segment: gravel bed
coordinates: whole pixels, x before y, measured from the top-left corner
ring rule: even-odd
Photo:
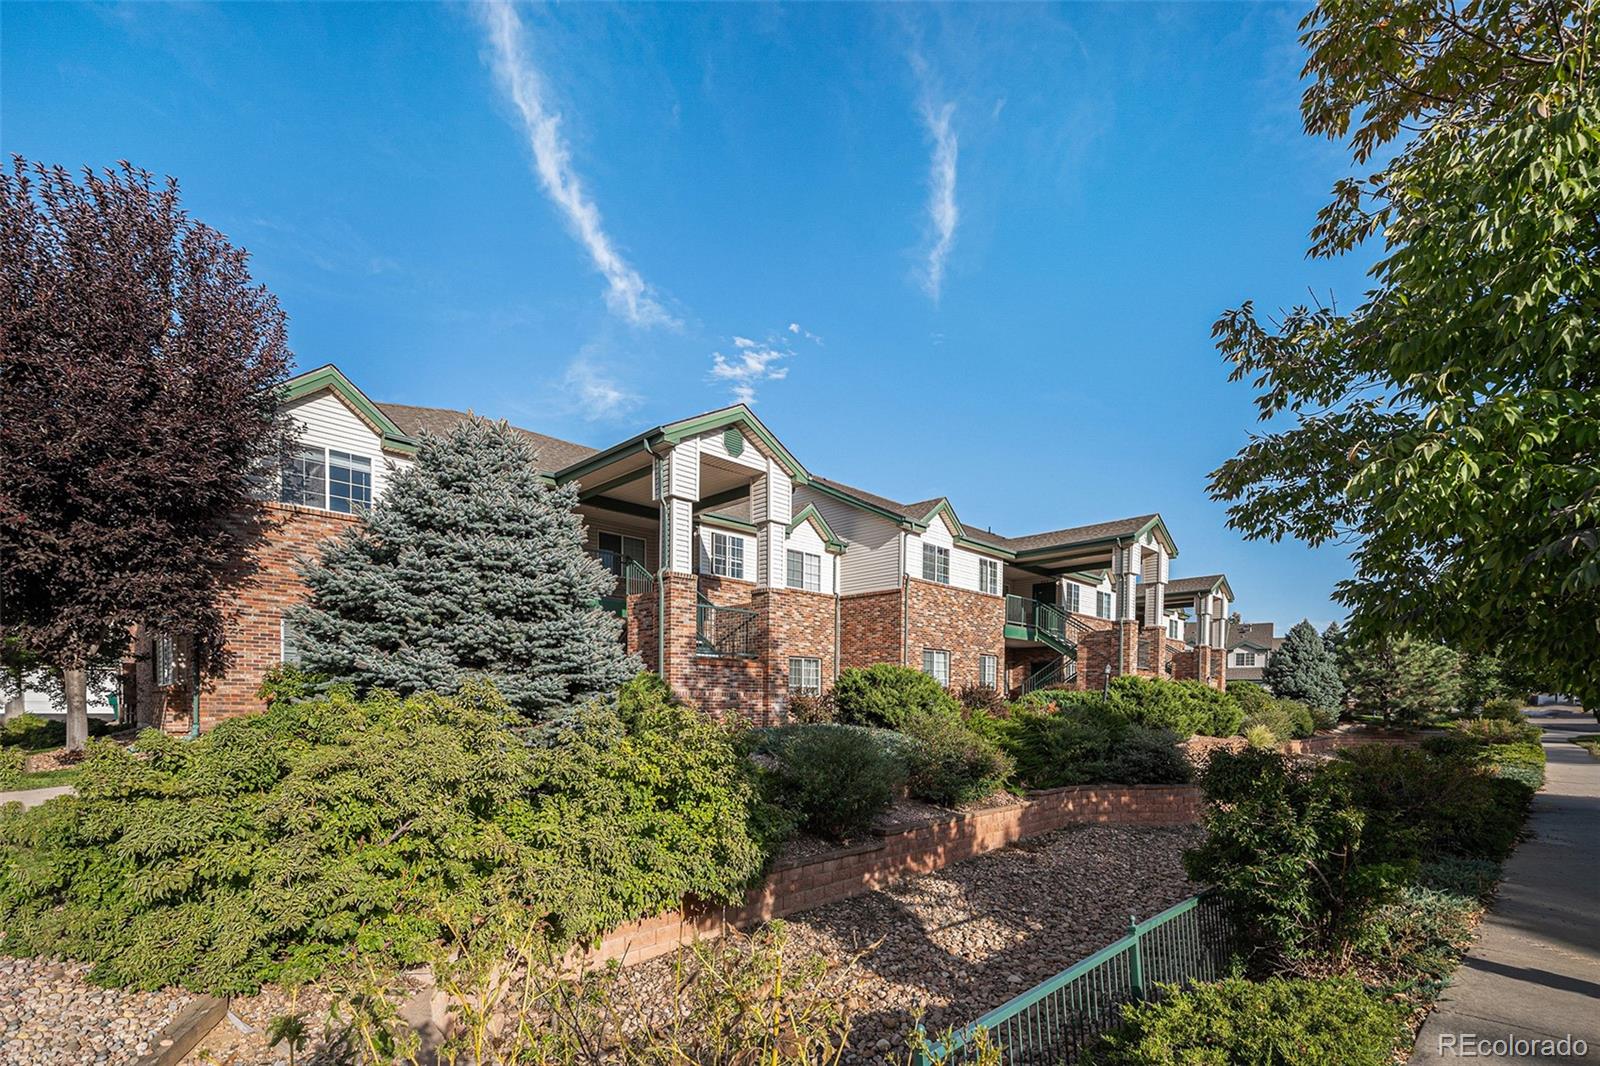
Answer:
[[[282,1015],[299,1015],[306,1024],[308,1041],[295,1060],[303,1066],[317,1066],[335,1061],[323,1042],[328,1005],[327,993],[313,986],[293,992],[268,985],[255,995],[230,999],[230,1015],[217,1025],[183,1062],[213,1066],[287,1066],[287,1048],[268,1046],[265,1033],[273,1018]]]
[[[847,1062],[904,1061],[904,1039],[920,1006],[929,1032],[966,1023],[1125,934],[1130,915],[1146,918],[1198,891],[1182,874],[1181,853],[1203,835],[1197,827],[1172,828],[1090,826],[1068,828],[871,893],[788,917],[793,946],[837,959],[864,952],[861,964],[867,974],[862,1000],[867,1005],[852,1029]],[[662,1018],[674,963],[670,956],[625,970],[625,984],[647,1014]]]
[[[114,1066],[131,1062],[150,1050],[153,1039],[193,996],[179,988],[154,992],[134,992],[101,988],[87,981],[89,965],[40,959],[0,957],[0,1061],[9,1066]]]

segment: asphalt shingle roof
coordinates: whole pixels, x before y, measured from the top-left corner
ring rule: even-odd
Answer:
[[[447,433],[469,417],[468,413],[451,409],[384,403],[378,403],[378,407],[406,434],[414,437],[423,432],[439,434]],[[540,469],[545,472],[554,472],[597,453],[597,449],[513,426],[514,430],[535,446]]]
[[[1168,582],[1166,590],[1168,594],[1209,591],[1218,581],[1223,579],[1223,575],[1208,575],[1173,579]]]

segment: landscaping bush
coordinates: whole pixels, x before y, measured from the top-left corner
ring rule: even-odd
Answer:
[[[1277,978],[1259,982],[1233,979],[1184,987],[1164,986],[1160,1000],[1123,1006],[1121,1026],[1104,1036],[1085,1061],[1096,1066],[1346,1066],[1389,1066],[1403,1033],[1403,1014],[1352,979],[1308,980]]]
[[[1293,733],[1294,726],[1287,712],[1282,704],[1274,700],[1253,711],[1243,719],[1242,726],[1247,733],[1252,729],[1264,729],[1271,733],[1275,743],[1290,739]]]
[[[1253,715],[1265,708],[1272,706],[1277,702],[1274,696],[1260,685],[1252,682],[1244,681],[1228,681],[1227,694],[1233,697],[1247,721]]]
[[[908,749],[908,790],[913,797],[942,805],[953,806],[983,798],[1002,786],[1012,771],[1011,760],[994,741],[967,727],[961,720],[939,713],[915,715],[906,721],[904,732],[913,741]]]
[[[530,748],[509,726],[523,723],[487,685],[471,684],[455,696],[374,694],[358,701],[345,689],[317,699],[273,703],[264,713],[224,721],[192,743],[146,731],[131,752],[107,742],[91,743],[73,796],[0,814],[0,918],[8,954],[64,956],[91,962],[97,982],[148,988],[178,983],[203,992],[244,993],[263,981],[311,979],[353,945],[376,966],[421,963],[450,921],[465,923],[498,900],[512,900],[564,942],[678,905],[685,894],[733,903],[765,862],[762,813],[747,767],[724,730],[692,709],[673,703],[658,678],[629,682],[614,700],[586,705]]]
[[[1329,768],[1349,788],[1351,800],[1365,815],[1364,861],[1414,862],[1445,855],[1496,860],[1505,858],[1516,842],[1525,811],[1525,801],[1509,792],[1477,763],[1453,757],[1443,757],[1409,746],[1373,744],[1345,750]]]
[[[1007,706],[1005,698],[994,685],[968,684],[959,689],[956,695],[957,701],[966,712],[982,711],[992,714],[1004,714]]]
[[[1486,700],[1483,704],[1480,717],[1493,720],[1501,720],[1520,723],[1525,721],[1522,711],[1522,701],[1512,697],[1497,697]]]
[[[1539,743],[1542,733],[1538,726],[1520,719],[1512,720],[1489,718],[1462,719],[1451,724],[1454,731],[1477,742],[1488,744]]]
[[[1236,753],[1216,751],[1201,778],[1208,802],[1204,840],[1183,857],[1190,880],[1217,886],[1228,903],[1245,945],[1262,951],[1267,963],[1300,957],[1341,944],[1376,903],[1388,895],[1398,871],[1358,863],[1365,819],[1352,804],[1346,780],[1303,760],[1289,760],[1276,751],[1249,749]]]
[[[1044,712],[1019,706],[997,731],[998,742],[1015,762],[1018,780],[1026,787],[1040,789],[1082,784],[1168,784],[1189,781],[1189,765],[1177,748],[1177,737],[1168,730],[1143,727],[1118,715],[1105,713],[1097,707]]]
[[[1126,718],[1131,717],[1135,707],[1116,693],[1103,694],[1099,691],[1090,690],[1084,691],[1060,689],[1050,689],[1032,692],[1022,697],[1011,706],[1040,711],[1059,710],[1063,711],[1080,710],[1102,714],[1119,715]]]
[[[906,759],[892,752],[876,731],[858,727],[820,724],[807,726],[794,726],[764,731],[755,750],[772,758],[769,795],[772,801],[793,814],[797,822],[811,832],[838,839],[865,830],[877,815],[889,806],[907,774]]]
[[[1238,733],[1245,715],[1232,697],[1197,681],[1172,681],[1134,676],[1113,678],[1109,690],[1119,701],[1119,710],[1143,725],[1168,729],[1185,739],[1193,735],[1228,736]]]
[[[1311,708],[1304,704],[1293,700],[1281,700],[1278,705],[1288,719],[1291,738],[1309,738],[1316,730],[1316,725]]]
[[[27,754],[22,748],[0,748],[0,792],[16,788],[24,772]]]
[[[1272,749],[1278,744],[1278,737],[1268,726],[1257,723],[1247,723],[1243,734],[1250,747],[1256,749]]]
[[[794,694],[789,697],[788,714],[793,721],[802,724],[823,724],[832,723],[837,720],[837,709],[831,693],[819,695]]]
[[[1393,993],[1405,998],[1434,998],[1471,942],[1473,926],[1482,907],[1476,895],[1410,883],[1398,889],[1394,897],[1377,908],[1368,922],[1361,927],[1352,944],[1356,965],[1364,971],[1380,976]]]
[[[1419,869],[1417,884],[1479,900],[1488,900],[1501,875],[1501,864],[1491,860],[1447,857],[1424,862]]]
[[[1479,753],[1478,762],[1485,766],[1499,779],[1514,784],[1526,792],[1523,802],[1544,784],[1546,757],[1542,744],[1534,743],[1489,744]]]
[[[900,729],[911,715],[939,713],[953,716],[959,713],[959,706],[946,690],[931,676],[906,667],[886,664],[877,664],[866,668],[850,668],[841,673],[832,693],[837,711],[837,720],[842,724]]]
[[[0,726],[0,746],[31,752],[46,751],[61,747],[65,744],[65,722],[53,721],[31,713],[23,713]]]

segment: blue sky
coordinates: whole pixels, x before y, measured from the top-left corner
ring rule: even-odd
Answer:
[[[1325,622],[1340,612],[1328,594],[1350,567],[1342,550],[1243,542],[1205,493],[1206,474],[1243,444],[1255,423],[1249,387],[1231,383],[1208,335],[1217,314],[1249,297],[1268,310],[1329,292],[1349,304],[1364,287],[1364,261],[1309,263],[1305,235],[1347,156],[1299,131],[1299,5],[888,6],[352,4],[94,5],[9,3],[0,17],[0,149],[75,168],[125,160],[180,180],[188,209],[253,253],[253,270],[281,299],[301,367],[336,362],[377,400],[467,408],[596,446],[742,396],[812,470],[903,500],[949,495],[964,521],[1012,535],[1160,510],[1179,542],[1174,574],[1227,572],[1248,617]]]

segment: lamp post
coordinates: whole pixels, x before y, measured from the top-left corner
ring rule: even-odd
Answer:
[[[1102,696],[1103,702],[1109,702],[1109,684],[1112,674],[1112,668],[1108,661],[1103,668],[1103,687]]]

